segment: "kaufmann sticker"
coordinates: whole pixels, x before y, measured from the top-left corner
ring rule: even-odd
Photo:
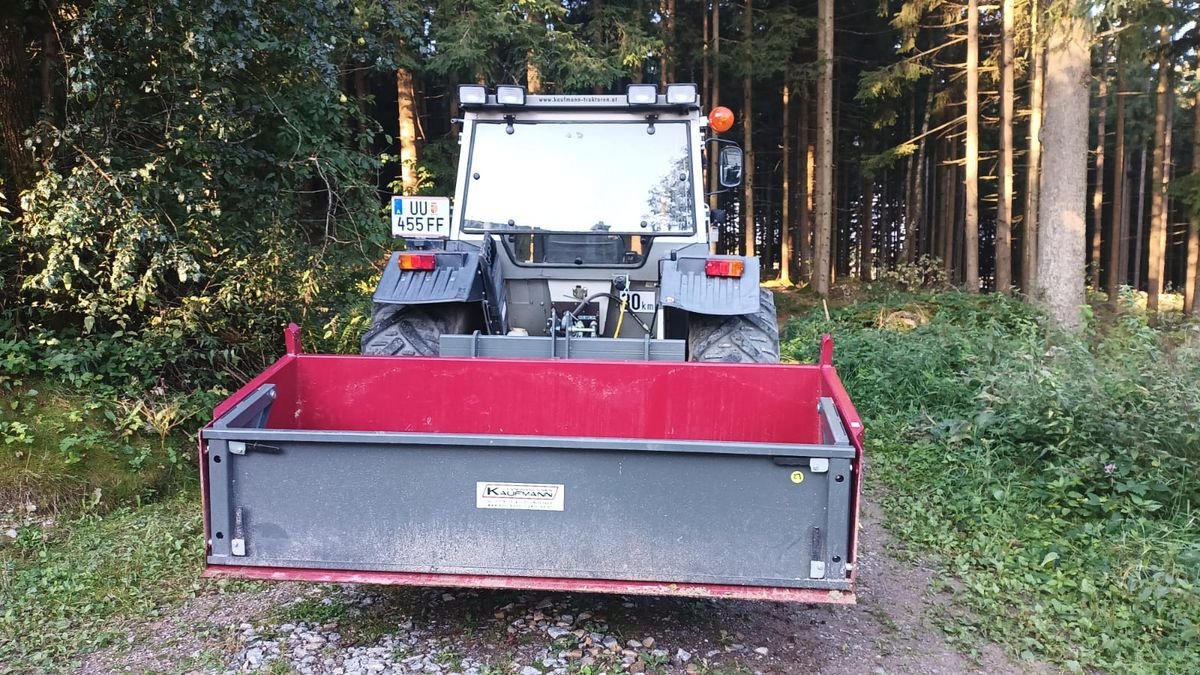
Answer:
[[[393,196],[391,205],[392,217],[392,236],[403,237],[423,237],[446,238],[450,236],[450,203],[448,197],[425,197]]]
[[[476,507],[482,509],[498,509],[563,511],[565,488],[563,484],[504,483],[496,482],[477,482]]]

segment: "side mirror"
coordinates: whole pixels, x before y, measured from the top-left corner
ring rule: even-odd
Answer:
[[[724,188],[729,189],[741,186],[743,179],[743,170],[744,156],[741,148],[733,145],[728,145],[721,148],[719,156],[719,183]]]

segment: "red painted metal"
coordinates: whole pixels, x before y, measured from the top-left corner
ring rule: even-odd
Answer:
[[[564,592],[576,592],[755,600],[831,604],[856,604],[853,593],[826,590],[774,587],[639,581],[508,576],[380,572],[237,566],[209,566],[203,574],[207,577],[230,577],[280,581],[300,581],[326,583],[357,583],[387,585],[529,590]]]
[[[286,356],[216,409],[217,417],[264,383],[275,383],[277,396],[268,421],[270,428],[319,430],[374,431],[672,439],[721,442],[804,443],[820,442],[816,405],[822,391],[820,370],[815,366],[681,363],[641,363],[547,360],[337,356],[299,354]]]
[[[289,323],[285,331],[286,354],[291,355],[298,355],[303,353],[303,349],[301,337],[301,329],[296,323]]]

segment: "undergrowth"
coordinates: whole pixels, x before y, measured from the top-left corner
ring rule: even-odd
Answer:
[[[37,672],[64,667],[73,656],[128,638],[126,619],[153,616],[164,607],[196,593],[204,583],[199,577],[203,556],[198,497],[194,491],[188,491],[147,506],[119,508],[104,515],[83,514],[58,526],[52,538],[35,528],[25,528],[15,547],[0,551],[0,670],[9,665],[17,672]]]
[[[802,360],[813,360],[819,334],[829,331],[836,340],[835,361],[842,379],[868,423],[868,480],[879,487],[891,530],[923,551],[941,571],[956,599],[940,619],[946,632],[970,646],[979,636],[999,642],[1024,659],[1048,659],[1070,670],[1097,669],[1114,672],[1197,672],[1200,617],[1200,510],[1200,332],[1194,324],[1154,330],[1132,307],[1101,325],[1090,325],[1083,336],[1062,335],[1047,328],[1041,316],[1026,303],[1000,297],[950,293],[933,296],[903,295],[835,310],[828,321],[820,309],[791,321],[783,353]]]

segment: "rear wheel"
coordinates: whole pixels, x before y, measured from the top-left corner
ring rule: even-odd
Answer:
[[[757,313],[747,315],[721,316],[697,314],[689,315],[688,351],[690,361],[740,363],[779,363],[779,333],[773,294],[767,290],[760,290],[760,304]]]
[[[393,305],[376,303],[373,310],[370,327],[363,336],[361,342],[361,353],[365,355],[408,356],[439,356],[439,342],[441,334],[467,334],[470,330],[472,321],[471,306],[463,304],[429,305]]]

